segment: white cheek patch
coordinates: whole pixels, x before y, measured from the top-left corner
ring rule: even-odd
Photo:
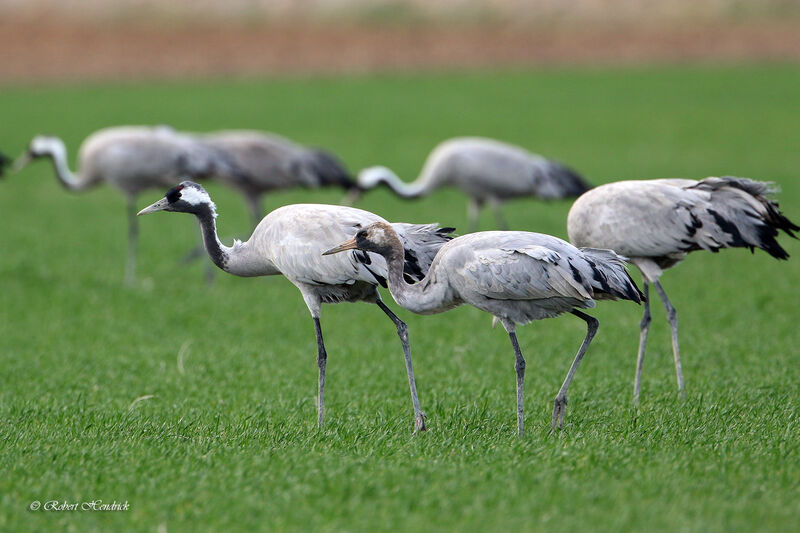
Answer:
[[[181,200],[182,200],[192,205],[198,205],[204,203],[211,203],[211,199],[206,192],[193,187],[186,187],[181,190]]]
[[[373,240],[378,244],[382,244],[386,242],[386,236],[384,228],[380,227],[373,228],[374,234]]]

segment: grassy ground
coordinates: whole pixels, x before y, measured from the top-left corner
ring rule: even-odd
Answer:
[[[467,307],[434,317],[401,316],[409,323],[420,395],[431,431],[411,437],[412,416],[400,346],[390,322],[375,308],[363,304],[326,307],[322,318],[328,347],[328,427],[315,428],[315,346],[312,323],[297,291],[282,278],[240,279],[220,274],[212,287],[202,284],[203,265],[179,266],[176,260],[197,241],[195,222],[187,215],[158,214],[141,220],[140,287],[122,288],[126,228],[121,197],[108,188],[73,196],[62,191],[43,162],[0,184],[0,365],[0,530],[141,530],[253,529],[318,531],[415,530],[786,531],[798,523],[799,458],[797,256],[785,263],[744,251],[695,254],[662,281],[679,311],[687,401],[677,399],[664,311],[656,304],[639,411],[630,406],[640,307],[627,303],[602,303],[596,311],[602,327],[572,387],[565,430],[548,437],[552,400],[584,333],[583,323],[569,316],[533,324],[518,333],[527,361],[528,436],[515,437],[513,353],[503,329],[490,329],[490,317]],[[194,130],[234,127],[262,128],[335,150],[353,169],[382,162],[410,179],[436,141],[452,135],[479,134],[503,138],[568,162],[599,184],[613,179],[734,174],[780,182],[783,210],[800,220],[798,67],[776,65],[755,67],[509,72],[452,75],[0,90],[0,149],[16,155],[35,132],[62,134],[72,152],[86,134],[108,124],[163,123]],[[448,190],[408,204],[381,191],[366,196],[359,205],[393,220],[435,221],[465,227],[465,201]],[[564,236],[568,203],[517,201],[506,209],[511,226]],[[213,183],[209,188],[220,206],[220,232],[232,236],[245,232],[248,222],[239,197]],[[96,500],[130,502],[130,511],[115,513],[27,511],[30,502]],[[341,192],[278,193],[268,200],[269,208],[297,201],[339,202]],[[791,255],[800,255],[800,243],[781,238]],[[163,194],[154,190],[138,202],[145,206]],[[177,366],[182,345],[184,372]],[[488,213],[481,224],[494,227]]]

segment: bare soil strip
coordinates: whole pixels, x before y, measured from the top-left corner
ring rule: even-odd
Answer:
[[[604,65],[683,62],[733,62],[763,60],[800,60],[800,25],[796,22],[783,23],[774,21],[720,26],[673,28],[569,29],[548,30],[493,27],[332,27],[310,26],[247,28],[229,26],[168,28],[112,26],[95,27],[48,23],[0,21],[0,83],[12,84],[57,81],[212,78],[230,76],[262,76],[278,74],[345,73],[543,65],[581,64]]]

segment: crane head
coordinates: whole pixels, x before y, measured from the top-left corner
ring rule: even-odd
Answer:
[[[13,172],[17,172],[21,170],[35,159],[48,156],[66,158],[66,149],[62,140],[57,137],[42,135],[37,135],[31,140],[26,151],[17,158],[12,167]]]
[[[216,207],[205,189],[199,184],[189,181],[183,181],[178,185],[170,189],[163,198],[138,212],[138,216],[158,211],[184,212],[196,214],[200,214],[205,211],[209,211],[214,217],[216,214]]]
[[[356,233],[355,237],[323,253],[323,255],[329,255],[348,250],[355,249],[374,252],[384,256],[389,256],[398,251],[402,258],[403,252],[403,245],[394,229],[388,223],[382,222],[374,222]]]

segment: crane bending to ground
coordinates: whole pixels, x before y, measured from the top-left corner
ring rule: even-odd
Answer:
[[[231,274],[244,277],[283,275],[299,289],[313,319],[317,341],[318,385],[318,425],[322,427],[324,420],[324,392],[327,354],[324,344],[320,322],[321,304],[362,301],[376,304],[394,323],[402,343],[415,417],[414,432],[425,430],[425,418],[418,401],[406,324],[382,302],[377,289],[378,284],[385,285],[388,272],[386,261],[379,255],[356,251],[339,257],[322,257],[323,252],[338,242],[354,235],[360,228],[376,221],[385,222],[378,216],[369,212],[344,206],[301,204],[285,206],[271,212],[260,222],[247,242],[235,240],[232,247],[224,246],[218,238],[216,228],[216,206],[202,186],[186,180],[168,191],[164,198],[141,210],[139,215],[160,211],[183,212],[195,215],[199,221],[205,246],[213,262],[221,269]],[[453,228],[440,228],[437,224],[420,225],[397,223],[391,225],[401,236],[408,250],[404,257],[403,275],[410,280],[420,280],[427,271],[437,251],[448,240]]]
[[[98,130],[84,140],[78,152],[78,172],[73,172],[69,169],[65,144],[59,137],[37,136],[32,139],[27,150],[15,163],[15,169],[20,170],[33,160],[41,158],[51,158],[58,181],[67,189],[74,192],[83,191],[105,183],[119,190],[126,198],[129,232],[128,253],[125,277],[126,284],[133,284],[135,277],[138,234],[135,199],[141,191],[151,188],[164,188],[173,185],[179,175],[187,175],[197,179],[220,175],[226,175],[232,178],[241,175],[226,153],[202,145],[188,136],[179,134],[167,126],[123,126]]]
[[[492,139],[476,137],[461,137],[447,140],[436,146],[428,157],[418,178],[412,183],[405,183],[391,170],[382,166],[369,167],[359,173],[358,186],[366,190],[385,184],[395,193],[404,198],[413,199],[425,196],[442,186],[451,186],[461,190],[470,197],[468,205],[468,215],[471,232],[477,229],[480,209],[487,203],[494,209],[499,229],[508,229],[501,208],[502,201],[514,198],[531,196],[547,200],[579,196],[592,187],[576,172],[559,163],[531,153],[520,147]]]
[[[403,277],[404,244],[394,229],[384,222],[376,222],[357,232],[355,237],[326,252],[331,254],[354,249],[382,255],[388,264],[388,285],[393,298],[401,307],[418,314],[433,314],[443,312],[463,304],[468,304],[489,313],[504,326],[510,338],[516,358],[518,433],[524,436],[524,377],[526,364],[515,335],[516,325],[553,317],[568,312],[587,322],[587,334],[554,401],[551,430],[562,427],[567,405],[567,391],[578,367],[599,325],[598,320],[578,310],[595,306],[595,299],[624,299],[639,303],[642,295],[625,270],[624,258],[609,250],[579,249],[560,239],[548,235],[526,232],[480,232],[457,237],[443,246],[435,257],[426,276],[418,283],[409,285]]]
[[[342,187],[352,194],[358,190],[356,184],[343,164],[333,155],[325,151],[303,147],[283,137],[263,132],[247,130],[224,130],[195,136],[200,142],[213,148],[223,150],[230,155],[243,177],[218,174],[217,179],[236,189],[243,195],[252,219],[253,227],[257,226],[263,217],[262,204],[263,195],[272,191],[297,187],[315,188],[329,186]]]
[[[691,251],[706,250],[713,252],[732,247],[760,248],[778,259],[788,259],[788,254],[775,240],[780,229],[792,236],[799,228],[780,212],[777,202],[768,197],[775,191],[770,184],[737,177],[712,177],[701,180],[665,179],[642,181],[623,181],[600,186],[586,193],[575,202],[568,215],[568,235],[574,245],[608,248],[628,257],[642,272],[644,295],[648,296],[648,283],[654,285],[665,307],[671,328],[673,353],[679,391],[684,395],[684,387],[679,350],[677,313],[659,281],[663,271],[676,265]],[[651,318],[647,300],[640,326],[640,338],[634,387],[634,403],[638,403],[645,349]]]

